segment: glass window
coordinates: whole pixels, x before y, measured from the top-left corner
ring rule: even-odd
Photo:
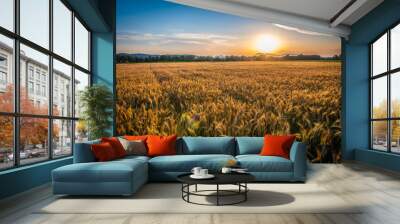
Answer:
[[[14,0],[1,0],[0,3],[0,26],[11,31],[14,31]]]
[[[379,38],[376,42],[373,43],[372,48],[373,55],[372,56],[372,64],[373,76],[383,73],[387,71],[387,34],[384,34],[383,36]]]
[[[373,112],[373,118],[386,118],[387,116],[387,77],[386,76],[376,79],[374,79],[372,85],[372,94],[373,100],[372,98]]]
[[[48,146],[48,119],[39,118],[22,117],[20,120],[20,163],[25,164],[34,163],[40,161],[49,159]]]
[[[72,153],[72,121],[70,120],[64,120],[56,119],[58,120],[53,120],[53,135],[52,133],[53,141],[53,156],[55,157],[59,157],[69,155],[73,154]]]
[[[78,126],[74,114],[74,99],[76,99],[76,117],[80,115],[79,100],[79,93],[89,84],[90,52],[90,33],[85,27],[74,15],[78,16],[68,5],[68,1],[58,0],[0,0],[0,113],[0,170],[47,160],[53,156],[54,158],[71,155],[73,151],[73,145],[74,139],[87,140],[87,128],[83,123]],[[19,80],[19,99],[15,99],[15,77]],[[19,59],[19,74],[15,74],[15,53]],[[18,133],[13,134],[15,121],[19,121]],[[52,57],[53,53],[60,56],[65,60],[59,61]],[[19,51],[15,52],[14,42],[19,42]],[[15,3],[19,3],[19,13],[15,14]],[[17,146],[13,145],[16,139],[21,144]],[[79,131],[74,137],[74,129]],[[19,108],[18,113],[13,108]],[[72,75],[75,70],[76,78]],[[75,48],[71,45],[75,41]],[[53,105],[49,105],[52,98]],[[16,161],[14,157],[21,157]],[[52,81],[52,90],[49,83]],[[19,30],[18,35],[14,30]],[[49,16],[52,9],[52,17]],[[20,22],[14,25],[14,21]],[[52,42],[52,49],[49,48]],[[11,31],[15,35],[10,35]]]
[[[47,88],[44,88],[44,93],[41,89],[40,80],[41,74],[40,70],[46,73],[44,74],[48,74],[48,56],[33,49],[22,44],[21,45],[21,55],[25,55],[21,59],[20,64],[21,68],[20,77],[21,82],[20,93],[20,107],[21,113],[30,114],[38,114],[43,115],[48,114],[48,100]],[[28,61],[31,66],[36,68],[37,74],[37,79],[35,94],[29,94],[29,91],[26,90],[27,85],[26,84],[26,64]],[[42,103],[34,105],[30,104],[30,99],[42,101]],[[48,85],[47,80],[45,83],[47,87]]]
[[[39,45],[47,49],[48,49],[49,45],[49,0],[20,0],[20,32],[22,36]]]
[[[83,90],[88,86],[89,86],[89,75],[80,71],[81,70],[75,69],[75,117],[80,117],[81,112],[80,101],[80,95],[81,95]]]
[[[391,151],[396,153],[400,153],[400,120],[395,120],[391,121]]]
[[[66,117],[72,117],[72,89],[63,87],[64,83],[68,83],[72,84],[72,76],[71,74],[72,70],[71,66],[65,64],[55,59],[53,61],[53,92],[54,90],[53,99],[53,114],[56,115]],[[62,114],[61,109],[62,107],[66,108]],[[61,101],[58,101],[59,93],[61,96]],[[58,90],[62,90],[60,94]]]
[[[29,66],[29,70],[28,71],[29,75],[29,79],[33,80],[34,78],[34,70],[32,66]]]
[[[75,63],[84,68],[88,70],[89,70],[89,33],[87,30],[77,18],[75,18]]]
[[[34,92],[34,83],[30,81],[29,83],[28,81],[28,84],[29,94],[33,94]]]
[[[10,116],[0,116],[0,166],[0,170],[3,169],[8,168],[13,166],[14,162],[13,141],[14,134],[13,129],[13,118]]]
[[[400,91],[400,74],[397,70],[400,66],[400,25],[398,25],[389,31],[388,31],[373,43],[370,45],[371,55],[371,103],[372,107],[371,116],[371,136],[372,138],[371,147],[376,150],[386,151],[396,153],[400,153]],[[388,66],[388,62],[390,62],[390,70]],[[387,44],[388,40],[390,41],[390,45]],[[389,51],[391,55],[387,55]],[[387,37],[390,33],[390,38]]]
[[[400,118],[400,72],[398,72],[391,75],[391,117],[396,118]]]
[[[75,121],[75,142],[83,142],[88,140],[88,131],[86,122],[83,120],[78,120],[80,121]]]
[[[400,67],[400,24],[391,30],[391,69],[395,69]]]
[[[13,50],[14,49],[13,40],[4,36],[0,34],[0,77],[0,112],[13,112],[14,104],[14,75],[12,66]],[[0,12],[1,14],[1,9]]]
[[[53,0],[53,51],[66,59],[71,60],[72,36],[72,12],[59,0]]]
[[[372,133],[373,149],[384,151],[387,151],[387,141],[388,143],[387,136],[388,132],[387,131],[387,121],[373,121],[372,124]]]

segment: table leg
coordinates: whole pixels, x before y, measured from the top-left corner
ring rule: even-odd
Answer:
[[[197,192],[198,191],[197,184],[195,184],[195,192]]]
[[[219,206],[219,184],[217,184],[217,206]]]
[[[247,201],[247,194],[248,190],[247,187],[247,183],[245,183],[245,201]]]

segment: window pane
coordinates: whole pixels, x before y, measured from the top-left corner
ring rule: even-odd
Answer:
[[[387,71],[387,34],[385,34],[374,43],[373,42],[372,48],[373,52],[372,53],[372,58],[373,62],[372,64],[373,72],[373,76],[380,74]]]
[[[20,163],[23,164],[33,163],[38,161],[45,160],[49,158],[48,147],[48,119],[38,118],[21,117],[20,120]]]
[[[20,0],[20,32],[22,36],[31,41],[43,47],[48,48],[49,44],[49,0]]]
[[[84,68],[89,70],[89,33],[86,29],[80,22],[76,17],[75,20],[75,63],[79,65]]]
[[[54,16],[53,25],[53,51],[58,54],[70,60],[71,60],[71,51],[72,46],[71,42],[72,34],[72,23],[71,25],[72,12],[59,0],[53,0],[53,18]]]
[[[13,149],[13,118],[8,116],[0,116],[0,166],[0,170],[3,169],[7,168],[12,167],[14,162]]]
[[[391,131],[391,142],[392,140],[391,151],[393,152],[400,153],[400,121],[398,120],[393,120],[395,121],[391,121],[391,126],[392,124]]]
[[[75,122],[75,143],[87,141],[88,139],[88,131],[86,123],[84,120],[80,120]]]
[[[373,121],[372,124],[372,133],[373,131],[372,137],[373,145],[373,149],[385,151],[387,151],[387,121]]]
[[[53,156],[55,157],[59,157],[69,155],[73,154],[72,153],[72,121],[70,120],[53,120],[53,132],[52,136],[53,140]]]
[[[373,100],[372,98],[373,104],[373,118],[386,118],[387,116],[387,77],[385,76],[377,79],[374,79],[372,85],[373,85],[372,92]]]
[[[400,72],[394,74],[392,74],[391,77],[391,116],[400,118]]]
[[[89,86],[89,75],[80,71],[80,70],[75,69],[75,117],[79,117],[81,113],[80,100],[80,96],[83,90],[88,86]]]
[[[391,69],[399,68],[400,66],[400,24],[391,30]]]
[[[14,102],[14,84],[13,61],[13,40],[2,35],[0,35],[0,112],[13,112]]]
[[[52,91],[53,97],[53,114],[58,116],[67,117],[72,117],[72,83],[71,66],[65,64],[59,61],[54,59],[53,62],[53,93]]]
[[[0,26],[7,29],[11,31],[14,31],[13,23],[14,24],[13,20],[14,14],[14,1],[12,0],[1,0],[0,3]]]
[[[48,56],[21,44],[20,80],[21,84],[20,95],[20,109],[22,113],[29,114],[37,114],[44,115],[48,114],[49,95],[48,92],[48,66],[49,58]]]

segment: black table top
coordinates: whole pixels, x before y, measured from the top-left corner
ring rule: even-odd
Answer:
[[[190,177],[191,173],[186,174],[178,175],[177,180],[183,183],[190,184],[227,184],[246,183],[251,182],[255,180],[255,178],[253,175],[246,173],[248,174],[238,173],[230,173],[226,174],[218,173],[212,173],[215,177],[211,179],[194,179]]]

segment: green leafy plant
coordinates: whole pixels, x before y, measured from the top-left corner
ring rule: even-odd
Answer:
[[[104,85],[100,84],[95,84],[90,87],[86,87],[85,90],[80,93],[80,106],[82,109],[82,117],[86,124],[88,129],[89,139],[95,139],[106,136],[111,135],[108,131],[112,124],[112,120],[111,119],[112,115],[113,99],[113,95],[109,88]]]

